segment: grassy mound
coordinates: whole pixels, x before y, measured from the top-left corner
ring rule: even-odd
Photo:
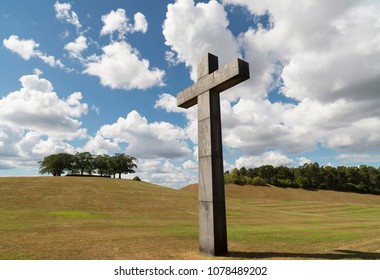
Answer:
[[[196,185],[177,190],[136,181],[100,178],[62,177],[31,177],[29,178],[0,178],[0,259],[212,259],[212,257],[198,253],[198,214],[197,189]],[[270,187],[236,186],[226,185],[228,234],[230,254],[222,258],[309,259],[380,259],[380,196],[320,191],[316,192],[301,190]]]

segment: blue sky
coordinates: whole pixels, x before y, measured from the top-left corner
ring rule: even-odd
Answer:
[[[197,181],[197,107],[186,110],[176,107],[175,95],[196,81],[197,59],[206,51],[218,55],[220,66],[237,57],[241,57],[250,63],[251,79],[221,95],[225,170],[242,166],[253,167],[265,164],[295,166],[308,162],[317,162],[321,165],[380,165],[380,9],[379,1],[320,1],[272,0],[264,1],[242,0],[205,1],[180,0],[154,1],[121,0],[108,1],[56,1],[40,0],[37,5],[34,1],[1,1],[0,9],[0,176],[38,175],[38,161],[48,154],[63,152],[89,151],[95,154],[123,152],[139,158],[138,174],[141,179],[166,186],[181,187]]]

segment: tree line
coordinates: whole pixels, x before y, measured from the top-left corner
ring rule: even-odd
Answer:
[[[225,183],[230,183],[240,185],[273,185],[283,187],[289,187],[309,189],[319,189],[352,192],[363,193],[380,194],[380,168],[365,165],[361,165],[357,167],[352,167],[340,166],[336,167],[328,166],[321,166],[317,163],[307,163],[298,167],[290,167],[282,166],[274,167],[271,165],[264,165],[259,167],[246,169],[245,166],[239,169],[235,168],[230,171],[225,172],[224,177]]]
[[[112,156],[106,155],[94,155],[89,152],[77,152],[76,154],[62,153],[54,154],[47,156],[41,161],[39,162],[40,166],[39,171],[40,174],[51,174],[54,176],[60,176],[65,173],[69,175],[89,175],[98,174],[99,176],[116,177],[116,173],[120,179],[122,174],[135,173],[134,168],[137,168],[137,159],[129,155],[118,153]]]

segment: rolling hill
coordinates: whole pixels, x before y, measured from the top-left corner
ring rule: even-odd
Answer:
[[[198,233],[197,186],[193,185],[177,190],[142,182],[115,179],[75,177],[16,177],[12,178],[0,178],[0,259],[215,259],[198,252]],[[259,259],[380,259],[380,196],[326,191],[309,191],[298,189],[228,185],[226,188],[229,255],[217,258],[238,259],[248,258]]]

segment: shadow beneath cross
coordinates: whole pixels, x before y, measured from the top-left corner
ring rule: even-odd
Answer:
[[[248,259],[309,259],[335,260],[349,259],[366,260],[380,260],[380,253],[370,252],[365,252],[349,250],[335,250],[334,253],[297,253],[275,252],[229,252],[225,257]]]

